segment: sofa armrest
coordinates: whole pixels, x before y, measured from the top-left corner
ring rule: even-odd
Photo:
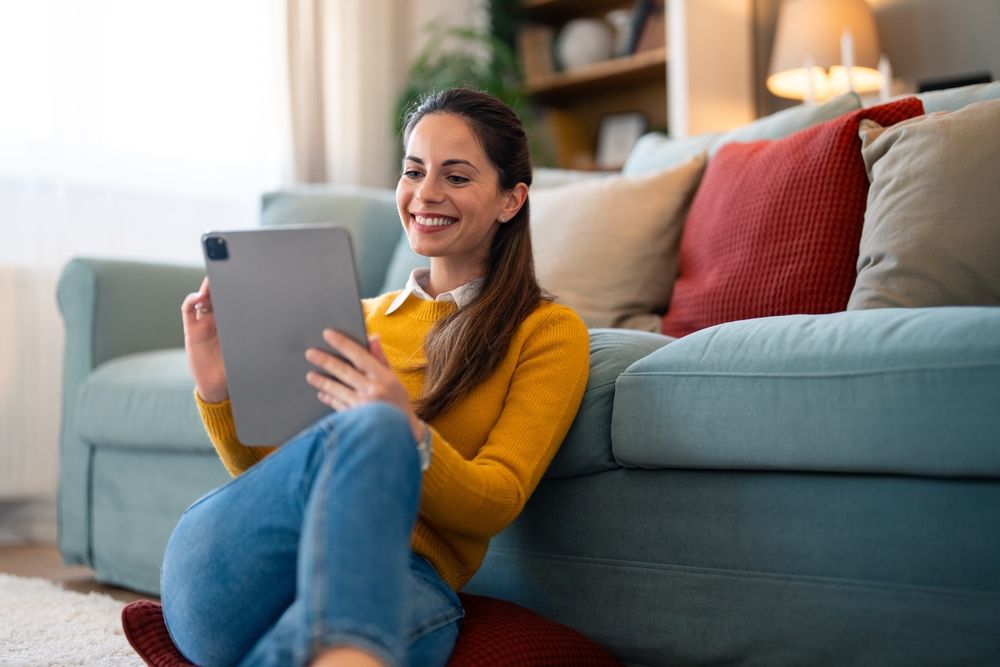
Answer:
[[[58,300],[66,331],[66,371],[69,376],[82,379],[91,369],[112,358],[143,351],[183,346],[180,306],[186,294],[197,290],[205,274],[202,267],[84,258],[73,259],[64,269],[58,283]]]
[[[205,271],[199,267],[165,265],[85,258],[72,260],[64,269],[58,284],[57,296],[65,327],[64,368],[62,391],[62,411],[60,435],[59,540],[64,559],[69,563],[90,563],[89,490],[91,447],[79,436],[76,424],[76,403],[80,387],[92,369],[113,358],[149,350],[178,347],[184,343],[179,309],[184,296],[199,287]]]
[[[396,245],[402,233],[393,190],[386,189],[327,184],[297,186],[263,194],[261,208],[261,223],[266,226],[274,225],[330,223],[347,228],[351,235],[357,262],[362,297],[371,297],[380,294]]]

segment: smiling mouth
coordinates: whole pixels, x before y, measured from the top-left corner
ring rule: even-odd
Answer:
[[[411,218],[419,226],[427,227],[442,228],[453,224],[457,222],[457,219],[448,217],[438,216],[412,215]]]

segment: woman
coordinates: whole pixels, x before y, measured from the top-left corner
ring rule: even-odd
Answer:
[[[182,303],[186,347],[196,383],[196,400],[210,438],[234,480],[201,499],[185,512],[168,543],[162,574],[164,616],[176,645],[190,660],[201,665],[444,665],[452,649],[463,612],[456,593],[479,568],[490,538],[516,518],[568,430],[582,398],[588,371],[588,334],[578,316],[543,297],[534,277],[529,231],[528,190],[532,175],[527,140],[517,116],[497,98],[468,89],[453,89],[426,98],[407,116],[404,133],[405,156],[396,194],[400,219],[412,249],[430,258],[430,268],[414,270],[405,289],[363,302],[371,340],[368,350],[336,332],[325,330],[324,339],[351,363],[314,348],[304,353],[317,370],[306,376],[321,401],[336,411],[278,450],[243,446],[236,438],[207,283]]]

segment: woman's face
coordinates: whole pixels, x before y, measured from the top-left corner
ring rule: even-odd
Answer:
[[[432,113],[420,120],[411,132],[406,147],[402,173],[396,191],[398,210],[411,248],[418,254],[447,262],[450,271],[464,271],[471,277],[483,271],[493,239],[499,227],[498,219],[508,220],[517,209],[510,207],[511,194],[500,192],[498,174],[464,119],[456,115],[444,113]]]

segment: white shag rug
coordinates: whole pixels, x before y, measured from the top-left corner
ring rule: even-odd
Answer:
[[[21,577],[0,573],[0,667],[59,667],[66,666],[143,667],[144,663],[128,644],[121,627],[121,611],[125,603],[99,593],[84,594],[66,590],[44,579]]]

